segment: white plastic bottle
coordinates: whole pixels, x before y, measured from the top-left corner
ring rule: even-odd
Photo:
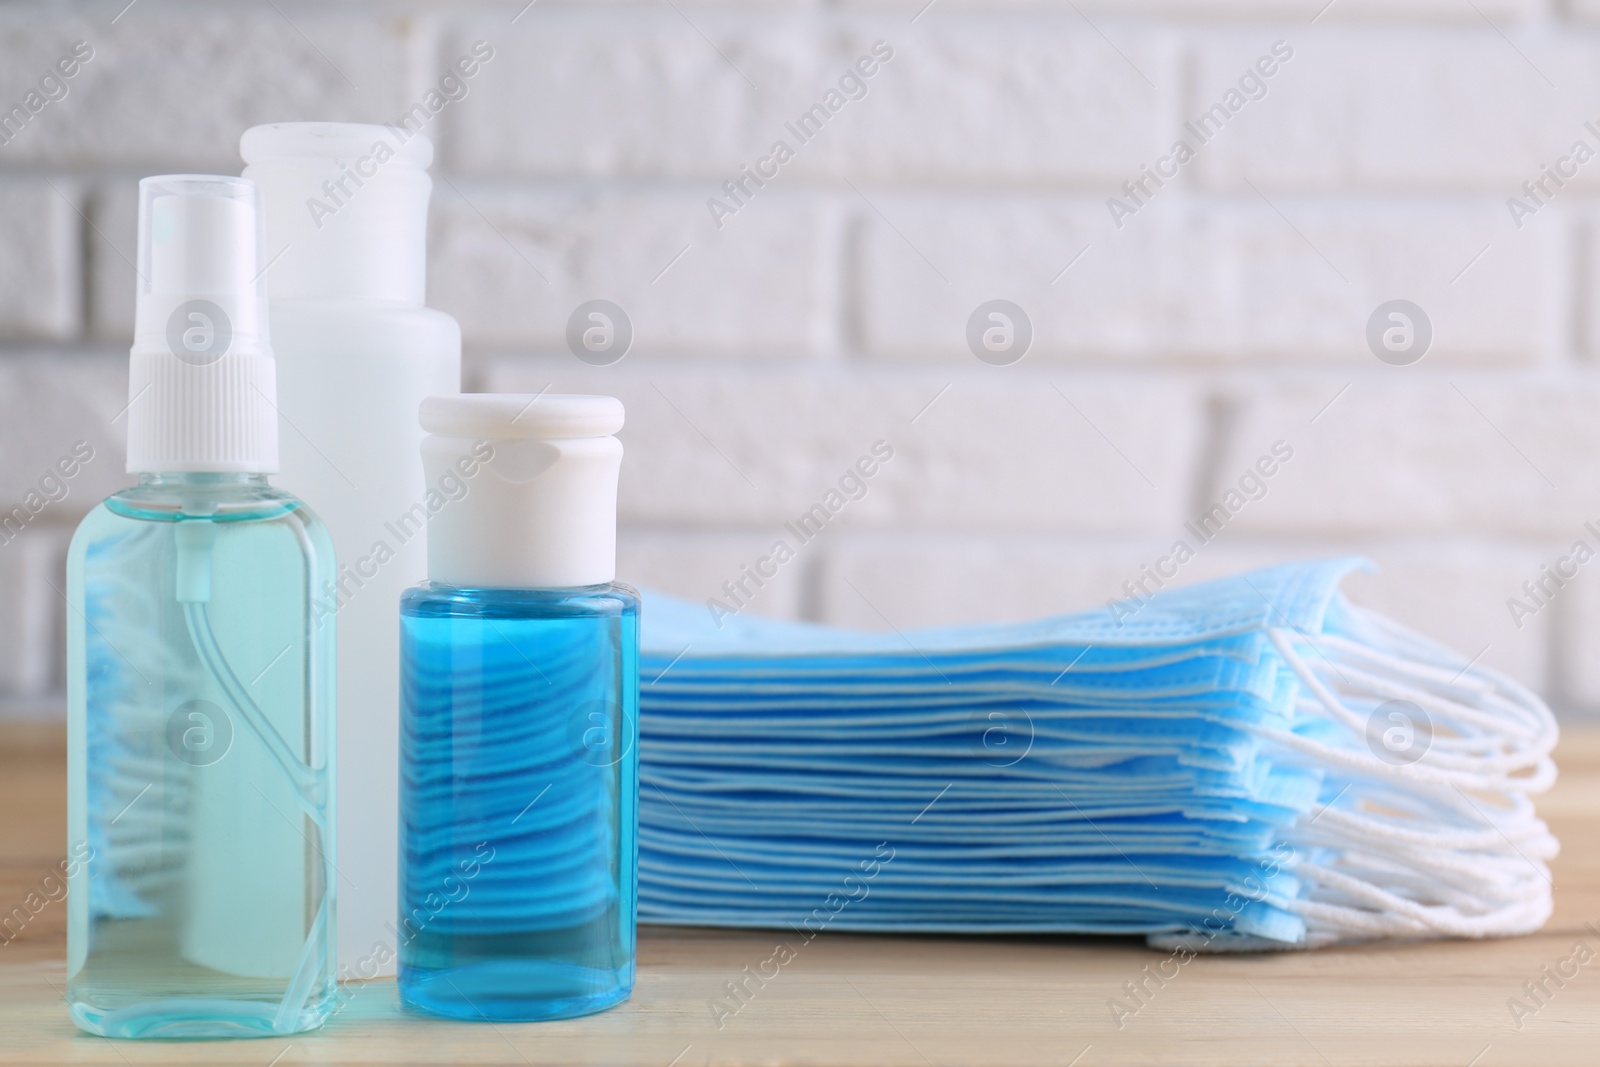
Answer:
[[[417,411],[426,396],[460,390],[460,332],[451,316],[425,307],[425,245],[433,147],[427,138],[402,127],[312,122],[256,126],[240,140],[246,175],[260,185],[265,205],[270,323],[277,353],[282,475],[321,516],[332,534],[339,566],[337,583],[322,590],[316,611],[338,627],[338,778],[339,972],[342,979],[394,973],[397,902],[398,694],[398,601],[402,591],[426,578],[426,487],[415,459],[422,440]]]

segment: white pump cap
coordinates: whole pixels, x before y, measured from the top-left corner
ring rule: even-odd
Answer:
[[[244,131],[240,144],[245,176],[261,184],[266,207],[268,247],[275,258],[270,276],[274,299],[365,299],[421,306],[425,296],[427,212],[432,183],[426,172],[434,157],[430,139],[405,127],[331,122],[294,122],[256,126]]]
[[[278,468],[275,366],[268,338],[266,287],[262,277],[262,224],[258,190],[252,181],[227,176],[176,175],[144,178],[140,183],[136,317],[130,361],[127,471],[137,473],[192,471],[271,473]]]
[[[428,434],[420,449],[431,498],[436,491],[438,506],[429,505],[428,568],[430,579],[454,586],[472,588],[570,588],[614,581],[617,485],[623,448],[614,435],[624,423],[623,404],[613,397],[576,395],[461,394],[428,397],[420,407],[421,425]]]

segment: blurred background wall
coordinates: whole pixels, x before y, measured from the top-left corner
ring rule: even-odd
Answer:
[[[0,7],[0,108],[23,107],[0,143],[0,513],[21,504],[81,441],[94,452],[70,480],[46,481],[24,528],[0,535],[0,714],[60,714],[63,548],[83,511],[121,484],[137,178],[162,171],[238,172],[237,135],[256,122],[314,118],[393,123],[420,105],[438,149],[430,242],[430,302],[461,319],[469,390],[608,391],[628,404],[621,560],[624,580],[753,612],[878,629],[1029,616],[1102,605],[1157,566],[1183,582],[1306,555],[1361,552],[1382,568],[1349,583],[1354,595],[1539,688],[1568,715],[1600,707],[1600,563],[1572,556],[1577,541],[1600,553],[1599,245],[1600,5],[1592,0],[836,0],[445,3],[117,2],[106,5],[13,2]],[[568,319],[592,298],[622,307],[634,337],[620,362],[590,366],[568,348]],[[877,446],[893,453],[806,545],[785,530]],[[727,592],[781,537],[798,550],[763,587]],[[1185,524],[1222,505],[1221,532],[1203,544]],[[1010,300],[1011,344],[980,304]],[[43,81],[75,47],[92,52],[69,77]],[[1527,593],[1546,565],[1576,576]],[[1196,551],[1180,566],[1160,561],[1181,538]],[[488,50],[469,78],[452,68]],[[1410,300],[1402,321],[1379,306]]]

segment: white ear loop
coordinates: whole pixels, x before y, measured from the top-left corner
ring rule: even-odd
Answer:
[[[1321,678],[1298,652],[1285,630],[1274,629],[1267,632],[1277,651],[1330,719],[1348,728],[1358,744],[1336,747],[1280,728],[1258,727],[1257,733],[1320,762],[1378,779],[1405,780],[1481,790],[1541,792],[1554,782],[1555,770],[1548,756],[1559,734],[1553,717],[1538,699],[1509,680],[1477,667],[1468,668],[1509,691],[1492,694],[1494,705],[1506,714],[1498,719],[1442,693],[1431,693],[1328,659],[1326,650],[1319,652],[1337,679]],[[1412,700],[1459,736],[1477,742],[1478,758],[1467,758],[1430,748],[1413,763],[1393,764],[1378,758],[1365,745],[1366,717],[1349,708],[1329,686],[1329,681],[1359,697]],[[1527,775],[1509,776],[1509,771],[1528,771]]]
[[[1308,926],[1304,947],[1385,937],[1492,937],[1526,933],[1541,927],[1552,911],[1548,866],[1560,847],[1527,797],[1553,784],[1556,771],[1549,755],[1559,735],[1555,719],[1541,699],[1499,672],[1475,664],[1458,669],[1449,651],[1381,616],[1344,604],[1355,632],[1373,644],[1334,634],[1305,635],[1274,628],[1268,638],[1302,687],[1296,718],[1303,730],[1313,717],[1342,729],[1312,735],[1262,724],[1253,732],[1284,749],[1283,757],[1348,781],[1328,805],[1286,827],[1284,838],[1297,854],[1288,866],[1305,887],[1301,895],[1266,894],[1264,902],[1302,917]],[[1379,758],[1367,745],[1367,715],[1388,700],[1408,700],[1424,711],[1433,729],[1430,742],[1413,762],[1398,764]],[[1253,937],[1213,938],[1198,946],[1182,935],[1162,935],[1151,942],[1221,951],[1255,950],[1269,945]],[[1305,656],[1297,643],[1308,645],[1317,655]]]

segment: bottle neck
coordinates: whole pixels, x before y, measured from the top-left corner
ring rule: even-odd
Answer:
[[[271,488],[266,473],[173,472],[139,473],[139,486],[154,489],[204,489],[211,490]]]

